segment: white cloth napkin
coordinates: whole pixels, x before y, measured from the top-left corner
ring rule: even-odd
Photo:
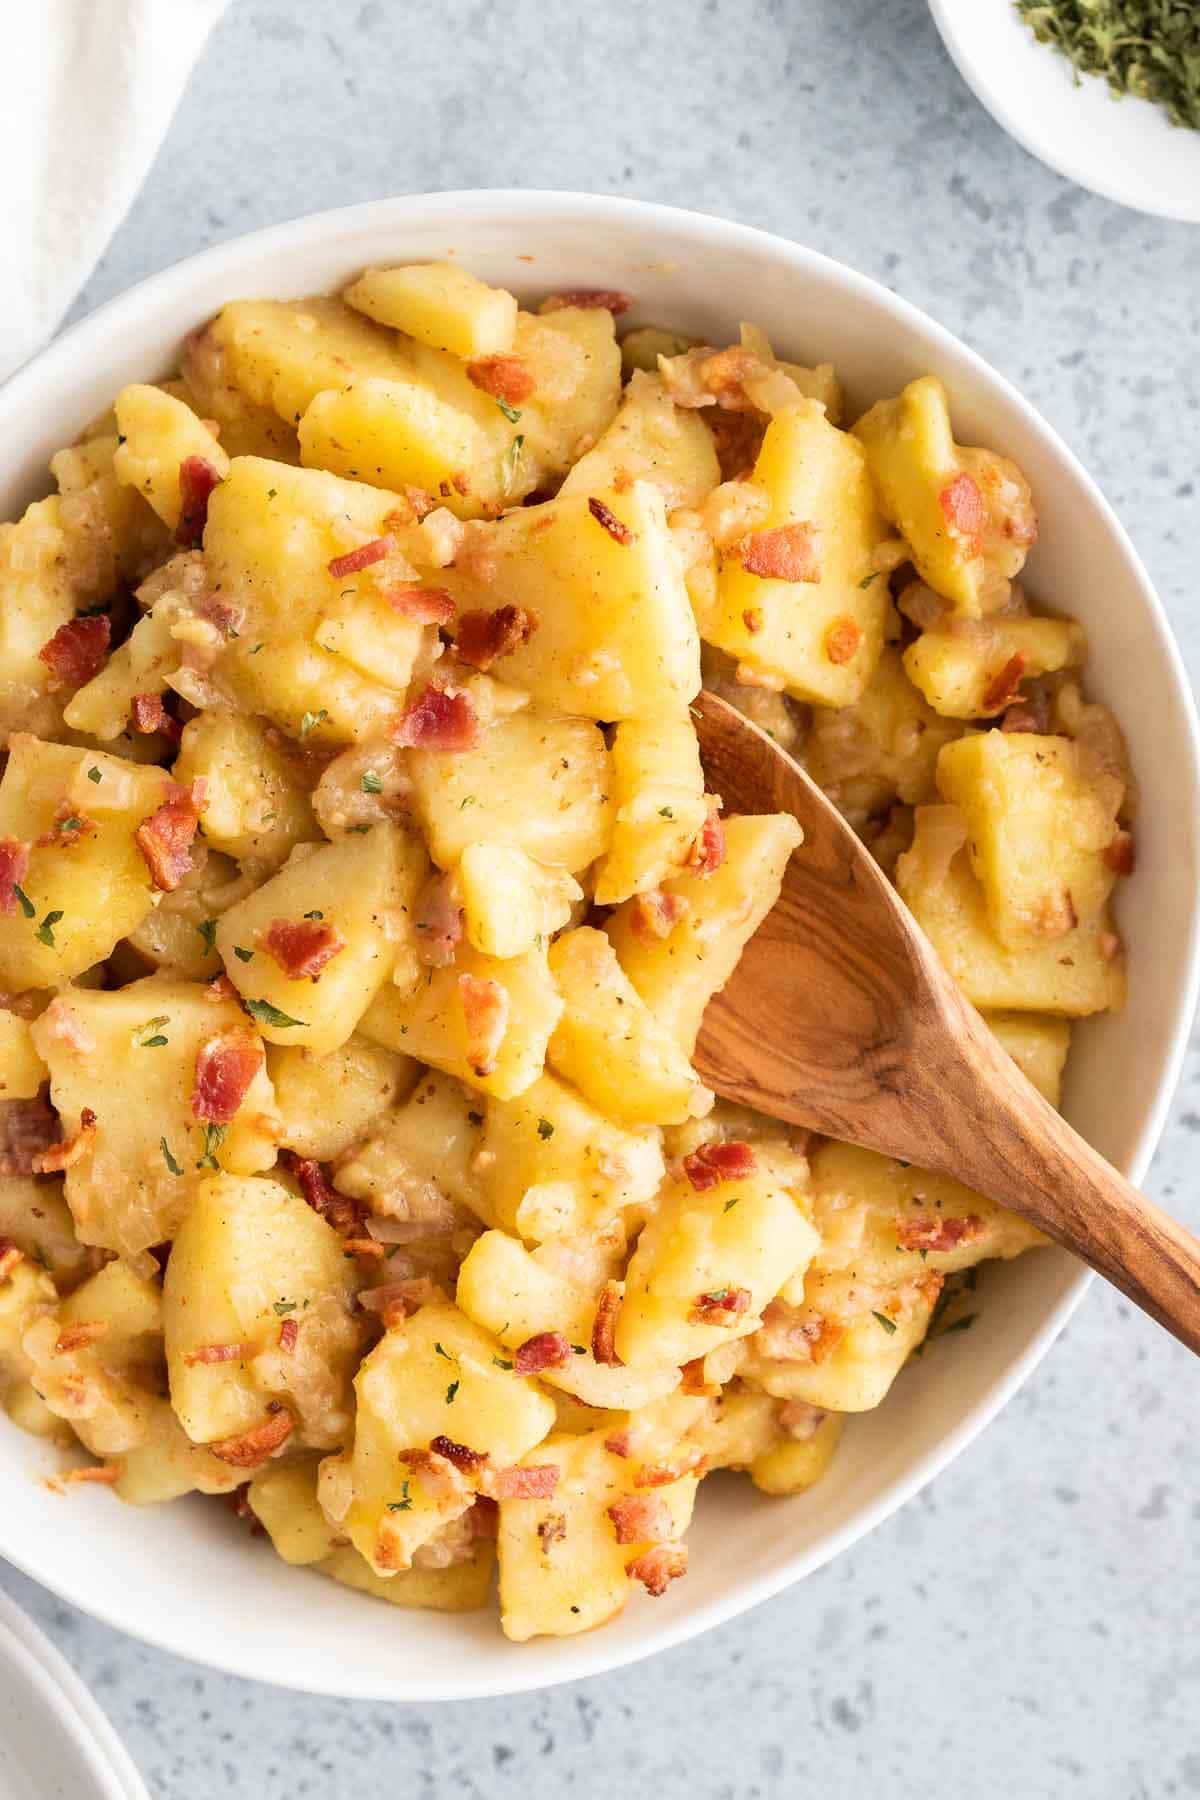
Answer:
[[[195,60],[228,0],[0,0],[6,81],[0,119],[0,207],[6,223],[4,254],[0,259],[0,379],[10,373],[52,335],[130,207],[159,148]]]

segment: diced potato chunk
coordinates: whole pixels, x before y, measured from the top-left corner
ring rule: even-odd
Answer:
[[[968,831],[967,851],[974,872],[982,886],[989,920],[999,940],[1014,948],[1061,938],[1078,924],[1097,919],[1105,907],[1116,878],[1104,855],[1117,833],[1116,816],[1123,790],[1111,777],[1092,778],[1075,743],[1063,737],[994,731],[968,736],[942,749],[936,774],[943,799],[961,808]]]
[[[62,1180],[24,1177],[0,1177],[0,1236],[15,1244],[30,1261],[49,1271],[61,1291],[66,1291],[78,1283],[90,1267],[87,1253],[76,1237],[73,1220],[64,1196]]]
[[[538,1447],[535,1462],[556,1465],[559,1472],[554,1494],[550,1498],[502,1501],[498,1546],[502,1624],[506,1636],[519,1643],[540,1635],[567,1636],[598,1626],[622,1610],[632,1586],[628,1568],[648,1546],[647,1541],[620,1543],[609,1510],[630,1494],[629,1464],[606,1448],[604,1429],[581,1436],[554,1436]],[[665,1541],[679,1539],[690,1519],[698,1478],[688,1474],[653,1491],[660,1501]]]
[[[706,1005],[731,976],[743,949],[777,899],[787,862],[803,835],[790,814],[734,817],[725,822],[726,857],[714,873],[688,872],[664,883],[664,891],[687,901],[687,909],[666,938],[646,940],[632,926],[632,901],[617,909],[606,925],[623,968],[642,998],[690,1056]]]
[[[232,1493],[243,1481],[245,1472],[223,1461],[189,1439],[168,1400],[154,1398],[147,1409],[144,1435],[139,1443],[121,1454],[115,1491],[123,1501],[137,1506],[164,1503],[195,1491],[210,1495]]]
[[[698,506],[721,478],[711,433],[697,412],[674,407],[657,374],[635,373],[625,390],[619,410],[597,444],[573,465],[559,493],[590,495],[636,479],[649,482],[662,490],[668,509]]]
[[[139,490],[172,533],[179,527],[182,506],[180,466],[188,457],[199,457],[212,466],[221,479],[228,473],[230,459],[215,436],[185,403],[156,387],[136,383],[123,389],[114,404],[121,440],[114,457],[114,470],[119,481]]]
[[[544,316],[518,315],[515,351],[534,379],[534,393],[521,407],[521,419],[512,429],[525,440],[511,460],[513,468],[509,501],[544,483],[551,485],[609,428],[620,402],[620,359],[612,315],[605,309],[565,307]]]
[[[440,751],[413,751],[408,754],[416,809],[435,861],[444,869],[454,868],[470,844],[484,840],[514,844],[537,862],[579,872],[604,852],[610,834],[609,759],[601,731],[588,720],[538,717],[520,712],[491,725],[477,749],[457,754]],[[542,796],[538,806],[530,805],[530,793]]]
[[[794,1198],[760,1169],[746,1177],[718,1180],[712,1187],[697,1192],[685,1176],[668,1182],[630,1260],[616,1330],[616,1351],[625,1361],[663,1357],[680,1365],[755,1330],[763,1309],[783,1285],[805,1269],[819,1248],[820,1238]]]
[[[704,824],[708,807],[695,730],[690,717],[626,720],[616,727],[612,747],[612,842],[596,873],[595,903],[613,905],[654,886],[679,867]]]
[[[1122,1006],[1125,990],[1125,964],[1111,920],[1104,911],[1057,938],[1010,947],[1002,942],[991,927],[982,888],[971,869],[965,848],[957,852],[946,867],[944,815],[949,808],[917,808],[915,842],[897,863],[897,887],[951,975],[968,999],[982,1009],[1008,1009],[1077,1017]]]
[[[752,573],[743,562],[756,541],[754,535],[724,553],[712,616],[701,610],[701,634],[754,672],[781,683],[797,698],[826,706],[845,706],[858,698],[870,678],[882,648],[888,604],[887,580],[877,572],[874,555],[886,532],[876,507],[861,445],[829,423],[819,402],[806,402],[776,416],[768,425],[752,480],[769,498],[770,510],[758,533],[791,526],[809,527],[813,558],[808,579],[785,580]]]
[[[474,518],[500,494],[501,454],[473,418],[414,381],[373,379],[318,394],[306,409],[299,426],[302,459],[307,467],[332,470],[337,475],[395,489],[411,485],[441,496],[445,504],[461,518]]]
[[[472,1545],[467,1560],[445,1564],[418,1564],[385,1578],[378,1576],[367,1561],[352,1547],[339,1548],[317,1566],[319,1573],[370,1597],[397,1606],[458,1614],[482,1609],[488,1602],[496,1560],[495,1545],[482,1537]],[[431,1543],[431,1553],[439,1547]]]
[[[182,980],[211,981],[221,974],[221,963],[215,949],[215,923],[221,912],[245,894],[249,884],[231,860],[208,850],[198,840],[193,850],[193,868],[176,889],[166,894],[114,951],[123,978],[160,971]]]
[[[566,871],[535,862],[524,850],[516,846],[484,841],[467,845],[458,868],[458,885],[463,907],[465,932],[470,943],[483,954],[502,959],[521,955],[540,947],[569,921],[573,907],[582,899],[582,888]]]
[[[18,522],[0,524],[0,721],[7,728],[43,724],[39,718],[23,716],[31,701],[46,696],[49,670],[37,653],[75,613],[75,597],[61,515],[62,500],[54,497],[32,503]],[[46,714],[44,729],[53,729],[53,710]]]
[[[804,746],[803,762],[808,772],[856,827],[897,801],[913,806],[936,798],[935,768],[939,749],[958,734],[959,727],[940,718],[909,679],[897,648],[885,646],[874,674],[854,705],[838,709],[814,707],[812,727]]]
[[[1059,1107],[1063,1074],[1069,1050],[1071,1028],[1069,1020],[1024,1013],[992,1012],[984,1014],[986,1023],[1027,1077],[1052,1106]]]
[[[469,946],[461,946],[454,965],[429,970],[409,993],[390,987],[381,992],[363,1017],[361,1029],[372,1040],[414,1056],[487,1093],[507,1100],[524,1091],[543,1072],[548,1042],[562,1011],[562,1002],[549,970],[544,949],[502,961],[484,957]],[[477,984],[489,984],[483,998],[496,1001],[498,1040],[493,1046],[486,1028],[482,1039],[472,1016]]]
[[[404,1102],[378,1114],[371,1129],[342,1155],[335,1174],[339,1190],[366,1203],[373,1214],[388,1218],[428,1221],[432,1232],[444,1234],[462,1212],[491,1221],[476,1163],[484,1117],[476,1096],[455,1079],[434,1071],[424,1071]]]
[[[395,338],[334,297],[316,296],[297,301],[236,301],[224,307],[207,329],[210,353],[221,353],[225,374],[255,406],[270,408],[291,425],[297,423],[314,396],[325,389],[339,389],[369,377],[388,377],[403,373],[402,359]]]
[[[24,1343],[30,1327],[40,1318],[50,1317],[57,1341],[56,1309],[58,1296],[52,1276],[36,1262],[27,1257],[15,1266],[0,1287],[0,1388],[9,1392],[30,1376],[35,1366]]]
[[[968,617],[977,617],[1005,601],[1009,581],[1020,571],[1037,530],[1026,482],[1014,465],[987,452],[960,449],[953,437],[945,388],[936,376],[925,376],[911,382],[897,398],[877,402],[852,429],[865,447],[880,507],[904,538],[922,580]]]
[[[306,789],[294,765],[285,758],[260,720],[224,712],[199,713],[185,728],[174,775],[181,784],[189,785],[198,778],[205,782],[201,824],[208,843],[238,860],[253,858],[273,869],[283,863],[297,843],[319,841],[321,836]]]
[[[115,757],[17,734],[11,739],[9,759],[0,786],[0,835],[32,845],[27,873],[20,885],[29,904],[0,919],[0,986],[10,990],[61,985],[108,955],[118,940],[136,927],[154,903],[155,892],[148,866],[134,840],[135,830],[164,800],[169,779],[160,768],[144,768]],[[83,829],[63,834],[64,840],[38,846],[37,839],[54,831],[56,817],[85,820]]]
[[[777,1496],[789,1496],[805,1491],[823,1476],[829,1467],[841,1438],[844,1422],[842,1415],[831,1411],[820,1418],[811,1436],[803,1439],[785,1439],[755,1459],[749,1466],[750,1479],[760,1491]]]
[[[976,622],[973,629],[963,632],[925,630],[904,652],[904,669],[936,712],[949,718],[972,719],[998,714],[1015,699],[1018,681],[1075,666],[1084,660],[1086,645],[1082,628],[1073,621],[1049,618],[999,617]]]
[[[505,680],[530,692],[539,707],[606,721],[679,714],[700,688],[699,647],[690,602],[666,518],[661,492],[637,480],[628,489],[566,495],[543,505],[519,508],[486,530],[486,555],[493,572],[487,583],[451,568],[442,577],[463,609],[495,609],[506,604],[520,605],[537,613],[537,629],[497,667]]]
[[[512,350],[517,320],[517,302],[506,290],[489,286],[454,263],[436,262],[393,267],[373,267],[343,292],[347,303],[378,323],[400,330],[424,343],[463,358],[475,358]]]
[[[412,908],[428,862],[420,842],[397,827],[379,823],[364,834],[355,834],[293,857],[283,869],[220,917],[215,938],[227,971],[269,1042],[304,1046],[321,1055],[343,1045],[391,973],[399,940],[412,941]],[[308,919],[331,927],[343,942],[314,977],[291,978],[266,945],[276,922],[298,923]]]
[[[601,1228],[626,1207],[651,1200],[665,1172],[659,1132],[649,1127],[627,1130],[605,1118],[582,1097],[552,1075],[545,1075],[514,1100],[489,1102],[482,1145],[482,1184],[492,1214],[508,1230],[534,1240]]]
[[[73,730],[108,742],[128,731],[134,697],[163,695],[181,662],[182,645],[172,634],[178,615],[178,603],[171,597],[166,597],[136,622],[130,636],[112,654],[93,679],[77,690],[64,709],[64,723]]]
[[[161,1388],[162,1332],[162,1299],[156,1283],[136,1275],[127,1263],[113,1260],[61,1302],[57,1316],[42,1317],[25,1335],[24,1346],[33,1364],[30,1380],[51,1411],[69,1422],[81,1441],[97,1457],[120,1455],[144,1441]]]
[[[47,1069],[34,1045],[29,1022],[12,1012],[0,1009],[0,1100],[24,1099],[33,1098],[47,1077]]]
[[[301,1156],[329,1162],[362,1138],[375,1120],[412,1088],[419,1070],[415,1062],[354,1035],[335,1050],[319,1055],[304,1047],[272,1044],[267,1053],[267,1065],[274,1086],[276,1107],[280,1118],[280,1142]]]
[[[561,936],[550,949],[550,968],[565,1006],[551,1038],[547,1057],[557,1072],[576,1086],[604,1115],[629,1126],[674,1123],[709,1110],[712,1096],[696,1076],[669,1027],[659,1021],[622,968],[612,944],[603,931],[582,926]]]
[[[539,1379],[591,1406],[621,1409],[642,1406],[673,1391],[679,1384],[679,1369],[665,1353],[620,1365],[597,1362],[590,1343],[597,1301],[596,1290],[559,1272],[545,1256],[530,1250],[506,1233],[495,1229],[478,1238],[460,1267],[456,1302],[468,1316],[497,1335],[510,1352],[543,1333],[556,1332],[566,1337],[572,1348],[567,1362],[544,1369]]]
[[[114,466],[119,444],[114,416],[112,433],[92,438],[56,453],[50,460],[50,470],[67,505],[61,512],[69,545],[77,538],[81,551],[86,545],[90,579],[84,584],[93,603],[111,597],[121,579],[135,586],[171,552],[167,530],[139,492],[118,482]]]
[[[472,1491],[466,1480],[452,1486],[420,1461],[405,1463],[404,1452],[427,1452],[433,1439],[443,1436],[458,1444],[469,1429],[469,1449],[487,1457],[497,1470],[516,1463],[547,1435],[554,1422],[554,1407],[531,1380],[502,1368],[498,1344],[453,1305],[429,1305],[387,1334],[363,1362],[356,1379],[357,1407],[353,1447],[321,1463],[318,1492],[323,1509],[380,1576],[408,1568],[416,1550],[471,1502]]]
[[[198,1052],[224,1031],[253,1032],[244,1014],[233,1000],[211,997],[201,985],[154,976],[113,991],[71,989],[54,1001],[34,1026],[34,1040],[50,1071],[51,1093],[68,1139],[79,1131],[84,1107],[95,1112],[95,1135],[90,1149],[66,1171],[66,1194],[81,1241],[133,1257],[171,1238],[212,1165],[245,1174],[270,1166],[275,1158],[276,1121],[271,1083],[264,1067],[258,1068],[230,1126],[206,1130],[191,1111]],[[104,1069],[103,1089],[97,1090],[96,1070]]]
[[[261,1424],[271,1403],[286,1405],[296,1424],[292,1442],[325,1448],[344,1441],[352,1416],[350,1382],[363,1342],[362,1328],[351,1309],[359,1277],[337,1234],[305,1201],[274,1180],[219,1175],[202,1183],[176,1236],[164,1279],[163,1316],[172,1405],[192,1442],[209,1444],[237,1437]],[[281,1326],[290,1319],[297,1328],[291,1350],[281,1345]]]
[[[338,1546],[339,1534],[322,1511],[317,1498],[318,1462],[307,1458],[299,1462],[269,1464],[251,1478],[247,1499],[252,1510],[266,1531],[277,1554],[286,1562],[295,1566],[312,1565],[331,1555]]]

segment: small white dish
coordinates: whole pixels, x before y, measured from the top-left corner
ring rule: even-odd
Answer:
[[[5,1800],[149,1800],[148,1792],[108,1719],[68,1663],[43,1634],[8,1597],[0,1593],[0,1795]]]
[[[1069,60],[1050,45],[1039,43],[1011,0],[929,0],[933,18],[955,64],[982,104],[1023,147],[1061,174],[1100,195],[1145,212],[1187,222],[1200,222],[1200,131],[1172,127],[1163,108],[1128,96],[1114,97],[1103,77],[1085,76],[1077,83]]]
[[[751,317],[786,357],[834,362],[849,392],[849,417],[923,373],[945,380],[959,439],[999,449],[1022,465],[1036,496],[1042,533],[1028,564],[1028,591],[1081,618],[1090,635],[1089,691],[1118,710],[1141,785],[1137,867],[1119,903],[1132,974],[1126,1010],[1087,1021],[1075,1031],[1064,1108],[1071,1123],[1136,1182],[1144,1175],[1169,1107],[1196,1003],[1200,955],[1200,726],[1168,622],[1135,550],[1100,490],[1030,403],[961,341],[891,291],[816,252],[748,227],[677,209],[594,195],[498,190],[401,197],[300,219],[214,247],[149,279],[73,327],[0,388],[0,519],[48,488],[47,459],[103,409],[121,385],[170,373],[184,335],[235,296],[291,297],[338,288],[370,263],[455,257],[477,274],[529,298],[581,284],[629,290],[636,301],[624,324],[666,323],[719,343]],[[217,1501],[194,1498],[135,1510],[96,1486],[52,1498],[39,1479],[61,1465],[61,1455],[0,1416],[0,1554],[74,1604],[167,1650],[245,1677],[343,1697],[412,1701],[475,1699],[597,1675],[684,1641],[782,1590],[854,1543],[929,1481],[980,1432],[1041,1359],[1088,1288],[1088,1270],[1063,1252],[1047,1248],[984,1272],[977,1323],[905,1370],[883,1407],[853,1419],[829,1473],[808,1495],[769,1501],[741,1478],[706,1481],[689,1535],[690,1573],[659,1599],[638,1597],[601,1631],[511,1645],[492,1611],[463,1615],[395,1611],[277,1558]]]

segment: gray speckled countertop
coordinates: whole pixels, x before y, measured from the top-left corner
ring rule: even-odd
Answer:
[[[1018,383],[1080,453],[1132,531],[1172,616],[1194,676],[1200,669],[1200,619],[1193,604],[1200,435],[1200,230],[1144,218],[1087,195],[1042,168],[999,131],[954,73],[920,0],[615,0],[600,8],[537,0],[417,8],[383,0],[236,0],[197,71],[153,174],[76,310],[82,311],[200,246],[305,211],[402,191],[471,186],[556,186],[624,193],[727,214],[795,237],[871,273],[938,317]],[[1200,1658],[1196,1635],[1200,1485],[1195,1366],[1166,1337],[1099,1286],[1048,1360],[982,1440],[893,1521],[801,1587],[697,1642],[624,1673],[533,1697],[440,1708],[324,1703],[208,1673],[107,1631],[2,1567],[0,1582],[44,1624],[107,1707],[159,1800],[298,1800],[302,1796],[675,1796],[716,1800],[819,1794],[1144,1800],[1200,1794]],[[1155,1196],[1200,1226],[1194,1175],[1200,1126],[1200,1058],[1194,1053],[1149,1185]]]

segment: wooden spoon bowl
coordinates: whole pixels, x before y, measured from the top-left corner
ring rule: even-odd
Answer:
[[[722,700],[703,692],[694,708],[707,783],[731,813],[791,812],[806,838],[789,862],[779,900],[745,950],[734,975],[706,1010],[694,1059],[701,1076],[719,1095],[788,1121],[952,1176],[1024,1217],[1103,1275],[1189,1347],[1200,1354],[1200,1241],[1139,1193],[1073,1130],[1034,1088],[954,984],[908,910],[854,832],[805,772],[763,732]]]

